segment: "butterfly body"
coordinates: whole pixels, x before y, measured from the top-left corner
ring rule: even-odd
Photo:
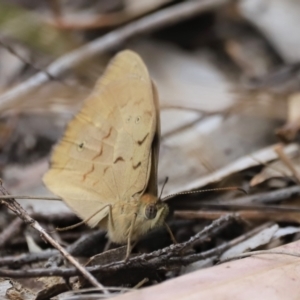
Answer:
[[[107,68],[104,74],[96,84],[94,90],[84,102],[80,111],[68,125],[64,136],[55,148],[52,156],[50,169],[45,175],[43,179],[47,187],[55,194],[61,197],[71,209],[91,227],[99,226],[107,229],[108,235],[113,242],[124,243],[137,239],[153,228],[162,225],[168,212],[168,206],[157,199],[157,174],[160,128],[160,123],[157,92],[146,67],[141,58],[134,52],[126,50],[116,55]]]
[[[138,240],[140,237],[144,235],[149,231],[157,227],[162,226],[166,217],[168,213],[168,206],[160,201],[157,201],[156,197],[148,194],[142,195],[142,199],[136,200],[132,200],[128,202],[120,202],[113,205],[112,210],[112,216],[118,216],[117,218],[113,217],[113,219],[107,221],[108,231],[108,235],[111,241],[116,243],[123,244],[127,242],[130,229],[134,215],[136,215],[136,218],[133,230],[132,229],[131,240],[134,241]]]

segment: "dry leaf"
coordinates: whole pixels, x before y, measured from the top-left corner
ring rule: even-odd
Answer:
[[[272,178],[285,178],[292,177],[293,173],[290,168],[288,168],[286,164],[280,160],[278,160],[268,164],[267,166],[262,169],[262,171],[253,177],[250,182],[250,186],[254,186],[262,183]],[[300,158],[299,151],[294,152],[289,154],[291,155],[287,155],[289,159],[296,171],[300,172]]]
[[[281,254],[269,254],[267,255],[259,255],[226,263],[202,270],[197,271],[160,284],[123,295],[114,298],[117,300],[133,300],[138,299],[149,300],[154,298],[157,300],[181,300],[212,299],[216,300],[233,299],[241,299],[245,300],[262,299],[266,300],[281,299],[299,299],[300,287],[297,280],[300,266],[300,258]],[[273,250],[299,254],[300,246],[300,242],[299,241],[282,246]]]
[[[224,252],[220,258],[221,261],[231,257],[237,256],[242,253],[253,250],[259,247],[260,246],[268,244],[272,239],[275,235],[279,228],[280,227],[276,224],[272,226],[263,230],[250,238]]]

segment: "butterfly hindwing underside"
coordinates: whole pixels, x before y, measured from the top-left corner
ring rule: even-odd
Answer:
[[[55,148],[52,156],[50,170],[44,175],[44,182],[51,191],[62,198],[82,219],[86,219],[105,206],[121,201],[129,201],[142,195],[146,190],[157,195],[156,178],[158,155],[159,121],[157,104],[154,100],[157,96],[146,67],[140,57],[132,51],[126,50],[121,52],[111,61],[104,74],[96,84],[91,94],[84,102],[80,111],[68,125],[64,136]],[[95,226],[108,215],[108,206],[87,222],[91,227]]]

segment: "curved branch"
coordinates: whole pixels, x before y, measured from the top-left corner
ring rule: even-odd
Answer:
[[[4,111],[14,107],[18,98],[26,95],[42,85],[49,81],[49,74],[55,78],[72,68],[91,58],[96,55],[113,48],[123,43],[130,38],[137,35],[147,33],[178,22],[194,16],[200,13],[215,8],[228,2],[231,0],[199,0],[197,1],[188,1],[166,8],[123,26],[108,33],[79,48],[64,55],[49,65],[45,72],[38,72],[30,78],[17,86],[13,88],[0,97],[0,111]]]

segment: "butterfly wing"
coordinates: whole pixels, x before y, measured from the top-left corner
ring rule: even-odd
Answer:
[[[146,67],[140,57],[132,51],[127,50],[120,53],[113,59],[102,77],[97,83],[92,93],[85,101],[81,110],[69,124],[62,139],[55,148],[51,161],[51,168],[45,175],[43,179],[47,187],[55,194],[61,197],[82,219],[86,219],[102,208],[105,208],[87,222],[91,226],[96,226],[108,213],[107,205],[122,201],[130,201],[132,197],[141,193],[146,189],[150,173],[151,159],[151,147],[156,127],[156,114],[151,80]]]
[[[161,134],[160,127],[159,101],[158,94],[155,84],[152,81],[153,97],[155,107],[156,119],[156,123],[155,134],[153,140],[151,149],[152,153],[151,166],[149,178],[148,183],[148,185],[145,192],[153,195],[156,196],[158,195],[157,184],[157,174],[159,157],[160,139]]]

